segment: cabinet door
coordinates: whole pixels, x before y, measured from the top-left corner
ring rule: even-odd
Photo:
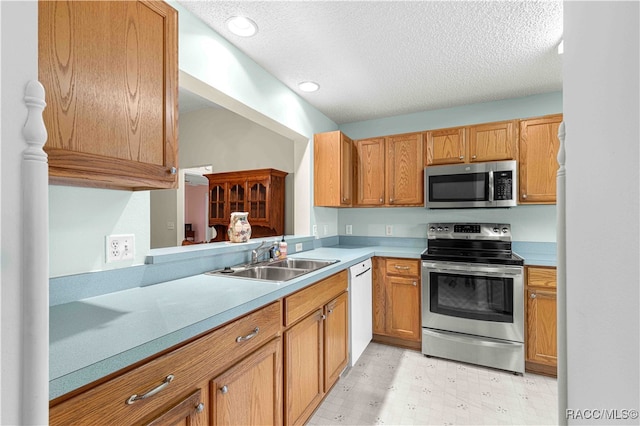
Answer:
[[[44,148],[48,155],[50,181],[55,183],[129,189],[177,188],[177,99],[178,71],[177,12],[163,1],[43,1],[38,3],[39,32],[38,77],[47,92],[47,108],[42,112],[49,137]]]
[[[558,167],[557,156],[559,147],[558,130],[563,115],[557,115],[520,121],[519,160],[519,204],[554,204],[556,200],[556,180]]]
[[[469,162],[479,162],[505,160],[512,160],[516,159],[516,152],[517,146],[516,142],[517,122],[515,120],[506,122],[490,123],[468,127],[469,137]]]
[[[246,207],[249,214],[249,222],[255,224],[268,224],[270,220],[269,213],[269,201],[268,197],[270,186],[269,177],[259,179],[247,180],[247,188]]]
[[[372,283],[373,289],[372,293],[373,305],[373,334],[383,335],[386,334],[386,290],[385,286],[386,280],[386,263],[384,258],[374,257],[373,260],[373,272]]]
[[[323,345],[323,310],[317,310],[285,332],[285,425],[300,425],[305,423],[321,400],[324,394]]]
[[[376,138],[378,139],[360,140],[354,142],[355,161],[356,163],[356,205],[381,205],[385,204],[385,142],[384,138]]]
[[[210,182],[209,187],[209,226],[220,225],[227,225],[229,222],[229,215],[226,210],[228,192],[226,183],[216,183]]]
[[[156,417],[150,421],[141,422],[142,425],[151,426],[204,426],[206,423],[206,416],[205,407],[201,396],[202,392],[199,388],[197,391]]]
[[[386,138],[387,151],[386,164],[386,183],[387,203],[391,205],[422,205],[424,202],[424,185],[423,144],[423,136],[420,132],[411,134],[394,136]]]
[[[211,381],[211,406],[213,407],[212,420],[212,425],[273,425],[282,424],[282,374],[281,339],[279,338],[270,342]]]
[[[324,343],[325,376],[324,389],[327,393],[338,379],[340,374],[347,365],[349,353],[348,336],[349,323],[348,300],[348,293],[345,292],[325,306],[325,338]]]
[[[420,285],[418,277],[403,277],[387,276],[386,283],[386,331],[388,335],[408,340],[418,341],[421,339],[420,306]]]
[[[352,154],[353,147],[352,140],[338,130],[314,135],[314,205],[329,207],[344,207],[351,206],[352,202],[353,171]]]
[[[230,218],[230,213],[235,212],[246,212],[246,207],[245,203],[246,199],[246,183],[245,179],[240,181],[231,181],[227,184],[229,193],[228,197],[228,201],[227,214]]]
[[[426,133],[426,158],[425,165],[435,165],[464,163],[466,150],[466,128],[457,128],[443,129],[430,131]]]
[[[352,205],[353,200],[353,164],[352,160],[353,146],[352,140],[345,135],[341,133],[340,144],[340,205],[344,207]]]
[[[551,366],[557,366],[557,323],[556,290],[541,290],[530,287],[527,291],[527,361],[531,361]]]

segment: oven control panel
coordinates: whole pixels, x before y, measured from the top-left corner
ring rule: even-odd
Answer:
[[[509,224],[482,223],[429,223],[427,235],[429,239],[482,239],[507,241],[511,241],[511,232]]]

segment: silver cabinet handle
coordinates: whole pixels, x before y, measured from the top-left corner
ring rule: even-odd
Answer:
[[[383,198],[380,198],[379,201],[381,203],[383,203]]]
[[[225,385],[221,387],[220,390],[221,393],[224,394],[228,393],[228,389],[227,385]]]
[[[326,315],[322,314],[321,316],[321,320],[324,320],[328,317]]]
[[[524,199],[528,198],[527,197],[527,194],[523,194],[522,197]]]
[[[201,413],[203,411],[205,407],[203,403],[199,403],[196,407],[195,409],[197,413]]]
[[[150,397],[156,394],[168,386],[170,382],[174,379],[174,375],[168,375],[162,382],[160,385],[145,393],[141,395],[134,394],[130,396],[128,400],[126,401],[129,406],[137,401],[145,399]]]
[[[412,286],[417,286],[417,282],[415,281],[414,280],[412,284],[414,285]]]
[[[411,268],[407,266],[394,265],[395,269],[400,270],[408,270]]]
[[[478,156],[474,155],[473,154],[472,159],[476,159],[477,157]]]
[[[251,333],[245,336],[239,336],[236,338],[236,342],[239,343],[250,340],[251,339],[255,337],[259,332],[259,327],[256,327]]]
[[[178,172],[177,171],[176,167],[171,167],[169,171],[170,171],[170,174],[174,175]]]
[[[534,299],[538,296],[534,293],[532,293],[530,296],[531,299]]]
[[[464,158],[464,156],[462,155],[458,157],[460,158],[458,159],[463,160]]]

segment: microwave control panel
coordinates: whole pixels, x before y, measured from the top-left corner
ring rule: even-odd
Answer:
[[[510,200],[513,198],[512,171],[501,171],[494,173],[494,200]]]

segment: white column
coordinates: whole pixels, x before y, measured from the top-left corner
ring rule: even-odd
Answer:
[[[558,425],[567,425],[566,411],[568,402],[567,371],[567,324],[566,301],[566,194],[565,143],[565,125],[563,121],[559,127],[558,136],[560,144],[557,158],[559,165],[557,176],[557,360],[558,412]]]
[[[48,424],[49,386],[49,282],[48,175],[48,162],[43,147],[47,139],[47,133],[42,116],[42,112],[46,104],[44,87],[37,81],[31,81],[27,84],[24,100],[28,110],[28,116],[22,133],[28,146],[23,152],[22,169],[22,210],[24,215],[23,230],[24,237],[22,262],[23,280],[23,311],[22,340],[24,357],[22,368],[22,422],[26,425],[41,425]]]

